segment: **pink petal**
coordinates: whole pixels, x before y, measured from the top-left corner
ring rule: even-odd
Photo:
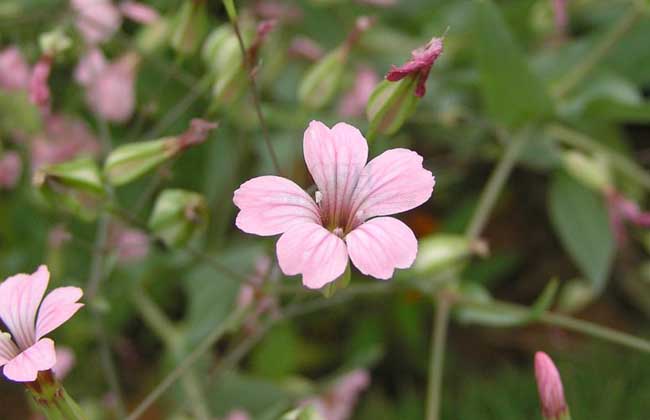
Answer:
[[[90,84],[105,70],[108,65],[107,61],[102,52],[99,48],[93,48],[85,54],[79,61],[75,69],[74,76],[75,80],[81,85],[86,86]]]
[[[388,279],[392,277],[395,268],[405,269],[410,267],[415,259],[418,247],[416,238],[410,228],[402,222],[392,217],[380,217],[369,221],[362,224],[347,235],[345,239],[347,244],[350,257],[353,263],[363,274],[372,276],[381,279]]]
[[[330,224],[335,227],[341,225],[347,216],[352,193],[367,160],[368,150],[367,141],[355,127],[344,123],[339,123],[330,129],[322,123],[317,121],[312,121],[305,132],[303,144],[305,161],[310,172],[322,196],[321,210],[322,214],[327,216],[328,220],[323,220],[324,224]]]
[[[284,274],[289,275],[303,274],[303,283],[306,287],[316,289],[322,287],[326,284],[335,280],[343,274],[347,265],[348,257],[345,244],[340,238],[316,223],[304,223],[293,227],[282,235],[278,241],[276,247],[279,265]]]
[[[240,210],[236,220],[236,225],[244,232],[265,236],[274,235],[285,232],[293,226],[307,222],[320,223],[319,211],[314,202],[304,190],[290,180],[275,176],[262,176],[250,180],[241,185],[239,189],[235,191],[233,201]]]
[[[0,88],[10,90],[23,90],[28,88],[30,77],[30,69],[21,52],[17,47],[11,46],[0,51]]]
[[[56,356],[54,343],[50,338],[45,338],[25,350],[10,361],[4,366],[3,373],[9,379],[18,382],[31,382],[36,380],[38,372],[50,369],[56,364]]]
[[[19,351],[15,344],[11,339],[11,335],[5,332],[0,332],[0,367],[7,363],[15,357],[19,352]]]
[[[123,14],[125,16],[132,20],[141,24],[148,24],[153,23],[159,19],[160,17],[159,13],[156,10],[145,4],[134,1],[123,1],[119,6],[120,10]]]
[[[80,288],[74,287],[62,287],[53,290],[45,297],[39,311],[36,323],[36,337],[39,339],[50,332],[57,328],[69,319],[84,305],[76,302],[82,297],[83,292]]]
[[[110,38],[117,30],[121,24],[121,15],[117,7],[114,6],[110,0],[71,0],[71,4],[77,15],[75,21],[76,25],[86,42],[92,45],[102,42]]]
[[[4,281],[0,286],[0,317],[13,336],[18,346],[22,349],[26,349],[36,342],[34,324],[37,310],[49,282],[49,272],[46,266],[41,265],[34,274],[17,274]]]
[[[421,156],[415,152],[401,148],[388,150],[369,162],[360,177],[352,199],[351,211],[354,216],[352,226],[375,216],[389,215],[406,211],[421,205],[429,199],[432,193],[435,181],[431,172],[423,168]]]
[[[76,360],[75,354],[70,348],[64,347],[56,347],[56,364],[51,368],[56,378],[60,380],[64,379],[71,370],[75,364]]]
[[[126,54],[117,61],[110,64],[94,78],[93,82],[87,86],[86,95],[86,99],[90,107],[96,112],[108,121],[115,122],[124,122],[130,118],[134,111],[136,102],[135,93],[135,75],[137,60],[136,56],[130,54]]]

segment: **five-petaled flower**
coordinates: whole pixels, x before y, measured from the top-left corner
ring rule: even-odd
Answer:
[[[60,326],[74,315],[83,305],[77,301],[82,297],[83,291],[76,287],[62,287],[53,290],[43,299],[49,280],[49,272],[46,266],[41,265],[34,274],[18,274],[8,278],[0,286],[0,318],[10,333],[0,331],[0,366],[4,366],[3,373],[8,379],[19,382],[30,382],[36,380],[39,371],[49,370],[56,365],[56,357],[54,343],[51,339],[42,337]]]
[[[382,216],[403,212],[421,205],[430,198],[435,181],[431,172],[423,168],[421,156],[410,150],[401,148],[388,150],[366,164],[368,155],[367,141],[357,129],[345,123],[339,123],[330,129],[321,122],[312,121],[305,133],[303,143],[305,161],[318,189],[314,200],[294,182],[278,176],[261,176],[245,182],[234,194],[234,203],[240,210],[235,223],[244,232],[265,236],[282,234],[276,245],[279,266],[286,275],[302,274],[304,285],[310,288],[320,288],[338,278],[345,272],[349,257],[361,273],[381,279],[389,279],[397,268],[405,269],[411,266],[417,254],[417,240],[409,227],[395,218]]]
[[[420,97],[424,96],[426,89],[426,82],[431,68],[437,59],[443,52],[443,38],[434,37],[429,43],[422,47],[412,51],[410,60],[400,67],[392,66],[390,71],[386,74],[386,79],[393,82],[401,80],[408,76],[412,75],[417,78],[417,84],[415,92],[416,96]]]

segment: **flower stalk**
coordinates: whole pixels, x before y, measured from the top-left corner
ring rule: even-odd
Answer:
[[[79,406],[74,400],[66,391],[62,384],[55,378],[51,370],[39,372],[36,381],[27,383],[26,386],[32,397],[48,420],[86,420],[87,418]]]

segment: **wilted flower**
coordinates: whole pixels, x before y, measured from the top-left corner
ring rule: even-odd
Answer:
[[[409,210],[427,201],[431,195],[435,181],[431,173],[423,168],[421,155],[406,149],[394,149],[388,150],[367,164],[368,144],[357,128],[341,122],[331,129],[317,121],[312,121],[305,132],[303,146],[306,164],[318,188],[314,200],[294,182],[277,176],[261,176],[245,182],[234,194],[234,203],[240,210],[235,223],[244,232],[265,236],[282,234],[276,246],[279,266],[286,275],[302,274],[304,285],[310,288],[320,288],[342,276],[348,266],[348,256],[362,273],[381,279],[389,279],[396,268],[409,268],[417,255],[417,241],[411,229],[402,222],[392,217],[380,217]]]
[[[646,212],[642,211],[637,203],[624,197],[620,192],[610,188],[605,193],[609,215],[611,228],[619,244],[625,243],[627,236],[625,229],[625,221],[640,227],[650,227],[650,212]]]
[[[19,49],[14,46],[6,48],[0,52],[0,89],[13,90],[27,90],[29,85],[30,77],[30,68]]]
[[[77,16],[75,22],[78,29],[87,43],[93,45],[106,41],[117,31],[120,26],[122,21],[122,17],[118,8],[113,4],[111,0],[71,0],[71,5]]]
[[[159,13],[156,10],[145,4],[134,1],[128,0],[120,3],[119,8],[120,12],[126,17],[138,23],[145,24],[150,24],[156,22],[160,17]]]
[[[437,59],[443,52],[443,38],[433,38],[429,43],[422,47],[412,51],[410,60],[400,67],[392,66],[390,71],[386,74],[386,79],[393,82],[401,80],[408,76],[412,76],[418,79],[415,92],[416,96],[420,97],[424,96],[426,89],[426,82],[431,68]]]
[[[125,264],[138,261],[146,257],[149,252],[150,242],[148,235],[140,230],[126,227],[120,224],[116,224],[111,226],[109,234],[109,244],[116,254],[118,261]]]
[[[353,87],[348,93],[344,95],[340,102],[338,110],[340,115],[344,117],[358,117],[364,115],[367,103],[369,98],[380,79],[376,72],[372,69],[368,67],[361,67],[357,72]]]
[[[298,57],[305,59],[309,61],[316,61],[323,57],[324,51],[318,43],[312,39],[304,36],[297,36],[292,39],[288,52],[291,56]]]
[[[546,420],[561,420],[568,419],[568,408],[565,400],[562,382],[558,370],[549,356],[543,352],[537,352],[535,355],[535,373],[538,391],[542,409],[542,414]]]
[[[48,370],[56,365],[56,355],[53,340],[43,337],[60,326],[73,316],[84,305],[78,302],[83,293],[81,289],[74,287],[65,287],[54,289],[43,299],[49,280],[49,272],[46,266],[40,266],[34,274],[18,274],[8,278],[0,286],[0,317],[10,333],[0,331],[0,366],[4,366],[4,375],[11,380],[19,382],[30,382],[36,380],[38,372]]]
[[[22,162],[18,153],[13,151],[9,151],[0,155],[0,189],[12,189],[19,180],[22,169]]]
[[[56,347],[56,364],[52,367],[52,371],[57,379],[63,380],[71,370],[75,364],[76,359],[74,353],[71,348],[65,347]]]
[[[360,369],[351,372],[338,379],[335,384],[322,395],[304,400],[300,405],[312,405],[323,419],[332,420],[348,420],[351,416],[359,396],[369,385],[370,381],[370,376],[366,370]]]

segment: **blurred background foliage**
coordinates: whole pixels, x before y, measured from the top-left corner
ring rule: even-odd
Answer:
[[[646,0],[569,0],[567,33],[558,34],[550,0],[399,0],[389,8],[343,0],[279,1],[300,12],[299,17],[282,19],[261,48],[256,77],[271,140],[285,174],[307,188],[311,183],[302,160],[302,132],[312,118],[331,124],[344,119],[366,132],[366,116],[341,117],[337,103],[354,86],[357,68],[365,65],[381,76],[409,58],[410,51],[445,33],[444,52],[433,68],[424,97],[396,135],[377,135],[371,146],[371,156],[394,146],[418,150],[438,181],[431,201],[402,217],[423,241],[441,234],[464,234],[482,191],[496,164],[509,152],[515,166],[480,237],[489,244],[489,255],[481,258],[465,255],[436,271],[403,271],[385,288],[353,271],[352,285],[307,314],[286,312],[319,298],[301,289],[298,278],[283,279],[274,263],[264,290],[280,302],[280,319],[266,313],[255,327],[231,329],[190,371],[212,414],[220,417],[233,408],[244,408],[257,419],[270,419],[351,368],[364,367],[371,371],[371,386],[362,394],[354,419],[423,419],[432,308],[431,291],[448,282],[447,272],[460,279],[459,290],[527,305],[535,301],[552,277],[561,280],[555,310],[649,338],[650,295],[649,232],[630,226],[626,242],[617,241],[610,222],[612,204],[599,180],[606,173],[606,185],[644,207],[650,176],[644,168],[650,159],[650,6]],[[51,267],[53,285],[87,285],[98,253],[105,256],[100,289],[79,315],[54,335],[58,341],[75,350],[77,363],[66,382],[69,390],[102,418],[116,417],[105,374],[106,349],[110,350],[127,407],[132,408],[207,335],[233,313],[242,281],[254,275],[257,260],[274,254],[273,240],[247,236],[235,228],[232,193],[246,178],[274,172],[245,79],[239,95],[214,97],[214,84],[226,77],[245,77],[239,55],[215,73],[201,60],[200,42],[195,53],[181,54],[170,47],[169,35],[156,40],[152,29],[127,21],[102,49],[109,58],[137,50],[141,58],[137,73],[135,114],[125,123],[106,124],[89,110],[72,76],[83,46],[72,24],[75,16],[66,0],[4,0],[0,5],[0,45],[18,45],[31,64],[39,58],[38,34],[62,27],[74,45],[56,60],[50,80],[54,110],[83,119],[94,134],[115,146],[183,133],[191,118],[201,117],[221,123],[206,141],[153,173],[114,191],[116,201],[144,226],[161,189],[182,188],[204,195],[210,219],[205,231],[180,248],[168,247],[152,236],[148,256],[126,263],[116,257],[115,248],[96,248],[96,234],[119,218],[113,214],[91,223],[47,205],[35,192],[31,182],[29,137],[42,131],[39,113],[22,98],[0,91],[0,137],[3,151],[18,150],[25,168],[16,188],[0,191],[0,275],[29,271],[44,261]],[[650,362],[647,354],[537,324],[498,329],[491,314],[458,310],[452,319],[445,370],[443,419],[540,419],[532,372],[532,354],[540,349],[550,352],[558,363],[574,419],[646,419],[650,409]],[[314,110],[299,102],[297,89],[312,63],[287,54],[295,36],[311,37],[326,52],[341,44],[360,15],[376,16],[376,22],[352,49],[330,104]],[[187,388],[180,385],[155,404],[143,418],[184,418],[188,405]],[[20,388],[3,380],[0,395],[3,418],[26,419],[26,406]],[[208,1],[206,34],[229,23],[220,1]],[[174,29],[182,1],[148,1]],[[241,19],[259,20],[259,1],[237,1]],[[51,231],[64,225],[71,239],[53,247]]]

